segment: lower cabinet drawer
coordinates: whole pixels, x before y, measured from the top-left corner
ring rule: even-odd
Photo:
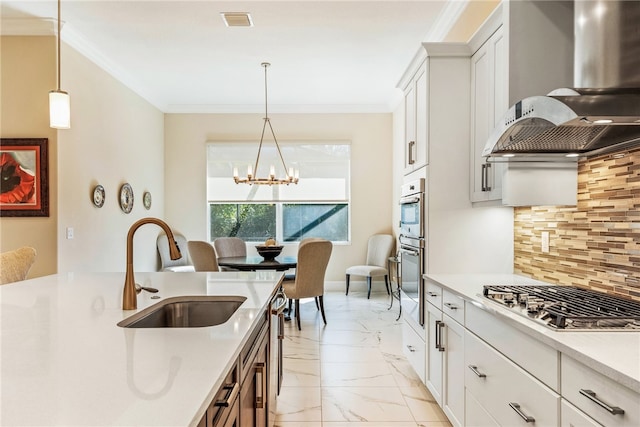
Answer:
[[[464,325],[465,321],[464,315],[465,309],[465,300],[461,297],[445,289],[443,291],[442,309],[443,313],[448,315],[462,325]]]
[[[464,425],[467,427],[497,427],[499,426],[496,421],[492,418],[486,410],[469,391],[468,388],[465,392],[465,421]]]
[[[605,426],[618,427],[640,427],[640,395],[568,356],[561,354],[561,384],[563,397],[591,417]]]
[[[404,355],[406,356],[409,362],[419,377],[423,384],[426,382],[425,370],[426,368],[426,345],[424,341],[406,322],[403,322],[402,328],[403,350]]]
[[[598,423],[564,399],[562,399],[561,404],[561,427],[601,427],[601,424]]]
[[[518,426],[547,426],[558,426],[559,420],[560,396],[542,383],[519,367],[473,334],[467,331],[465,338],[465,384],[469,392],[475,396],[478,402],[500,425],[513,427]]]
[[[559,366],[559,353],[554,349],[529,336],[490,313],[472,304],[466,304],[465,311],[465,326],[511,360],[555,391],[560,393],[558,372]]]

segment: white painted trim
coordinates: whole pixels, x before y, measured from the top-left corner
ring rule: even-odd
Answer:
[[[449,0],[435,21],[435,23],[425,38],[424,42],[440,42],[448,35],[452,28],[457,22],[463,12],[466,8],[470,0]]]
[[[155,97],[148,88],[147,88],[127,72],[117,66],[106,56],[99,52],[94,45],[72,27],[69,24],[61,34],[61,40],[66,43],[124,85],[133,91],[158,109],[164,112],[166,111],[166,107],[165,103]]]

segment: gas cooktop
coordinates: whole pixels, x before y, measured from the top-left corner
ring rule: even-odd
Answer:
[[[555,330],[563,331],[633,331],[640,332],[640,302],[635,301],[591,290],[568,286],[507,285],[486,285],[483,290],[483,295],[515,312]]]

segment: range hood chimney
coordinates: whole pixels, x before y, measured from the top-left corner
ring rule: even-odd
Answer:
[[[567,157],[585,157],[622,151],[640,145],[640,1],[596,0],[575,0],[574,5],[574,31],[575,39],[574,62],[574,89],[558,89],[545,96],[533,96],[517,102],[507,112],[494,130],[486,144],[482,155],[493,161],[561,160],[568,161]]]

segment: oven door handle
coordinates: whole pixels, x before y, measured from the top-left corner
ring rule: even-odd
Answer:
[[[420,202],[420,197],[416,196],[412,197],[410,197],[402,198],[399,203],[401,205],[411,204]]]
[[[401,250],[400,248],[401,253],[404,253],[409,254],[415,256],[419,256],[420,254],[418,250],[414,250],[414,249],[401,246]]]

